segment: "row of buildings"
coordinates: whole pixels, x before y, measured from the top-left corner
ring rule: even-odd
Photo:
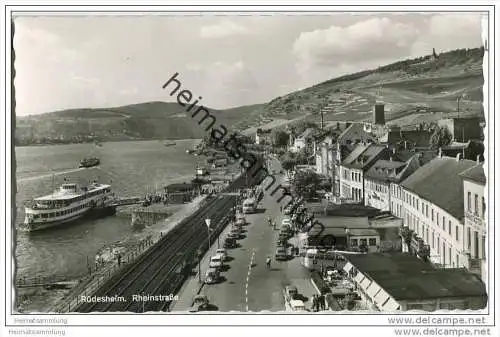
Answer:
[[[316,173],[329,177],[332,182],[332,200],[337,204],[362,204],[389,212],[402,220],[401,234],[404,251],[411,252],[439,267],[446,268],[459,268],[464,267],[486,279],[486,208],[485,191],[486,181],[483,166],[481,145],[471,151],[470,144],[481,144],[482,130],[479,118],[442,119],[437,125],[447,128],[452,137],[452,145],[435,151],[429,147],[431,130],[404,130],[386,127],[380,113],[380,107],[375,107],[373,123],[360,123],[346,124],[343,132],[335,139],[327,137],[315,145]],[[455,144],[465,144],[462,148]]]

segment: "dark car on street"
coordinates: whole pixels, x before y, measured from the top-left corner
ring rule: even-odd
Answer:
[[[236,246],[236,240],[235,238],[227,237],[224,242],[224,248],[235,248]]]
[[[275,258],[278,261],[283,261],[287,260],[287,255],[286,248],[282,247],[284,246],[280,246],[276,249]]]

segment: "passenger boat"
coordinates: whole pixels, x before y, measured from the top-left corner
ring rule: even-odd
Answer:
[[[164,143],[164,147],[165,146],[167,147],[176,145],[176,144],[175,142],[165,141]]]
[[[81,187],[73,183],[66,183],[61,185],[59,189],[48,195],[36,198],[32,201],[32,205],[25,207],[25,218],[24,223],[21,229],[30,232],[62,225],[81,218],[87,215],[106,215],[110,213],[114,213],[114,207],[109,204],[114,198],[110,185],[100,184],[95,182],[87,186]]]
[[[82,168],[88,168],[92,167],[97,166],[100,164],[100,159],[96,157],[87,157],[80,161],[80,163],[79,167]]]

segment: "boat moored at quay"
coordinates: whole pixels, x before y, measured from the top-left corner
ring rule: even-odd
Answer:
[[[29,232],[36,231],[65,224],[89,215],[107,215],[115,212],[115,207],[109,205],[114,199],[114,195],[111,190],[111,186],[106,184],[100,184],[95,182],[89,185],[81,187],[74,183],[66,183],[61,185],[59,189],[48,195],[36,198],[32,201],[30,206],[25,206],[25,221],[20,229]]]

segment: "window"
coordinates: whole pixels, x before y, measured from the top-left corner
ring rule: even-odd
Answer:
[[[440,252],[440,240],[439,235],[436,240],[436,245],[437,253],[439,256]]]
[[[455,237],[457,242],[461,241],[459,239],[459,228],[458,224],[455,228]]]
[[[443,265],[446,265],[446,245],[444,241],[442,244],[442,261]]]
[[[456,254],[456,266],[459,267],[459,256],[460,255]]]
[[[479,258],[479,236],[477,231],[474,231],[474,258]]]
[[[451,220],[449,220],[448,225],[448,232],[451,237],[452,234],[452,227]]]
[[[485,219],[485,214],[486,208],[485,199],[486,198],[482,197],[482,219]]]
[[[366,247],[367,243],[367,239],[360,239],[359,242],[360,246],[363,245],[365,245]]]
[[[416,208],[418,212],[419,209],[419,200],[417,199],[416,204]]]
[[[426,209],[425,214],[426,212],[426,217],[429,218],[429,209],[427,203],[425,206]]]
[[[446,231],[445,218],[443,215],[442,220],[442,225],[443,231]]]
[[[432,231],[432,235],[431,248],[435,249],[434,248],[435,236],[435,233],[433,229]]]
[[[486,252],[485,248],[486,242],[486,236],[483,235],[482,238],[482,254],[481,258],[486,258]]]
[[[436,210],[436,223],[439,227],[439,214]]]
[[[451,247],[449,247],[448,250],[448,261],[449,259],[448,264],[450,264],[451,266],[452,262],[452,256]]]
[[[434,211],[435,210],[431,209],[431,220],[434,221]]]
[[[369,246],[376,246],[376,239],[374,238],[370,238],[369,241]]]
[[[471,228],[469,228],[471,227],[467,228],[467,247],[470,251],[471,245]]]
[[[355,172],[351,172],[351,177],[353,181],[355,180],[354,173]]]
[[[467,209],[470,213],[471,209],[471,192],[468,192],[467,195]]]
[[[476,193],[474,196],[474,214],[477,215],[479,214],[478,196]]]

